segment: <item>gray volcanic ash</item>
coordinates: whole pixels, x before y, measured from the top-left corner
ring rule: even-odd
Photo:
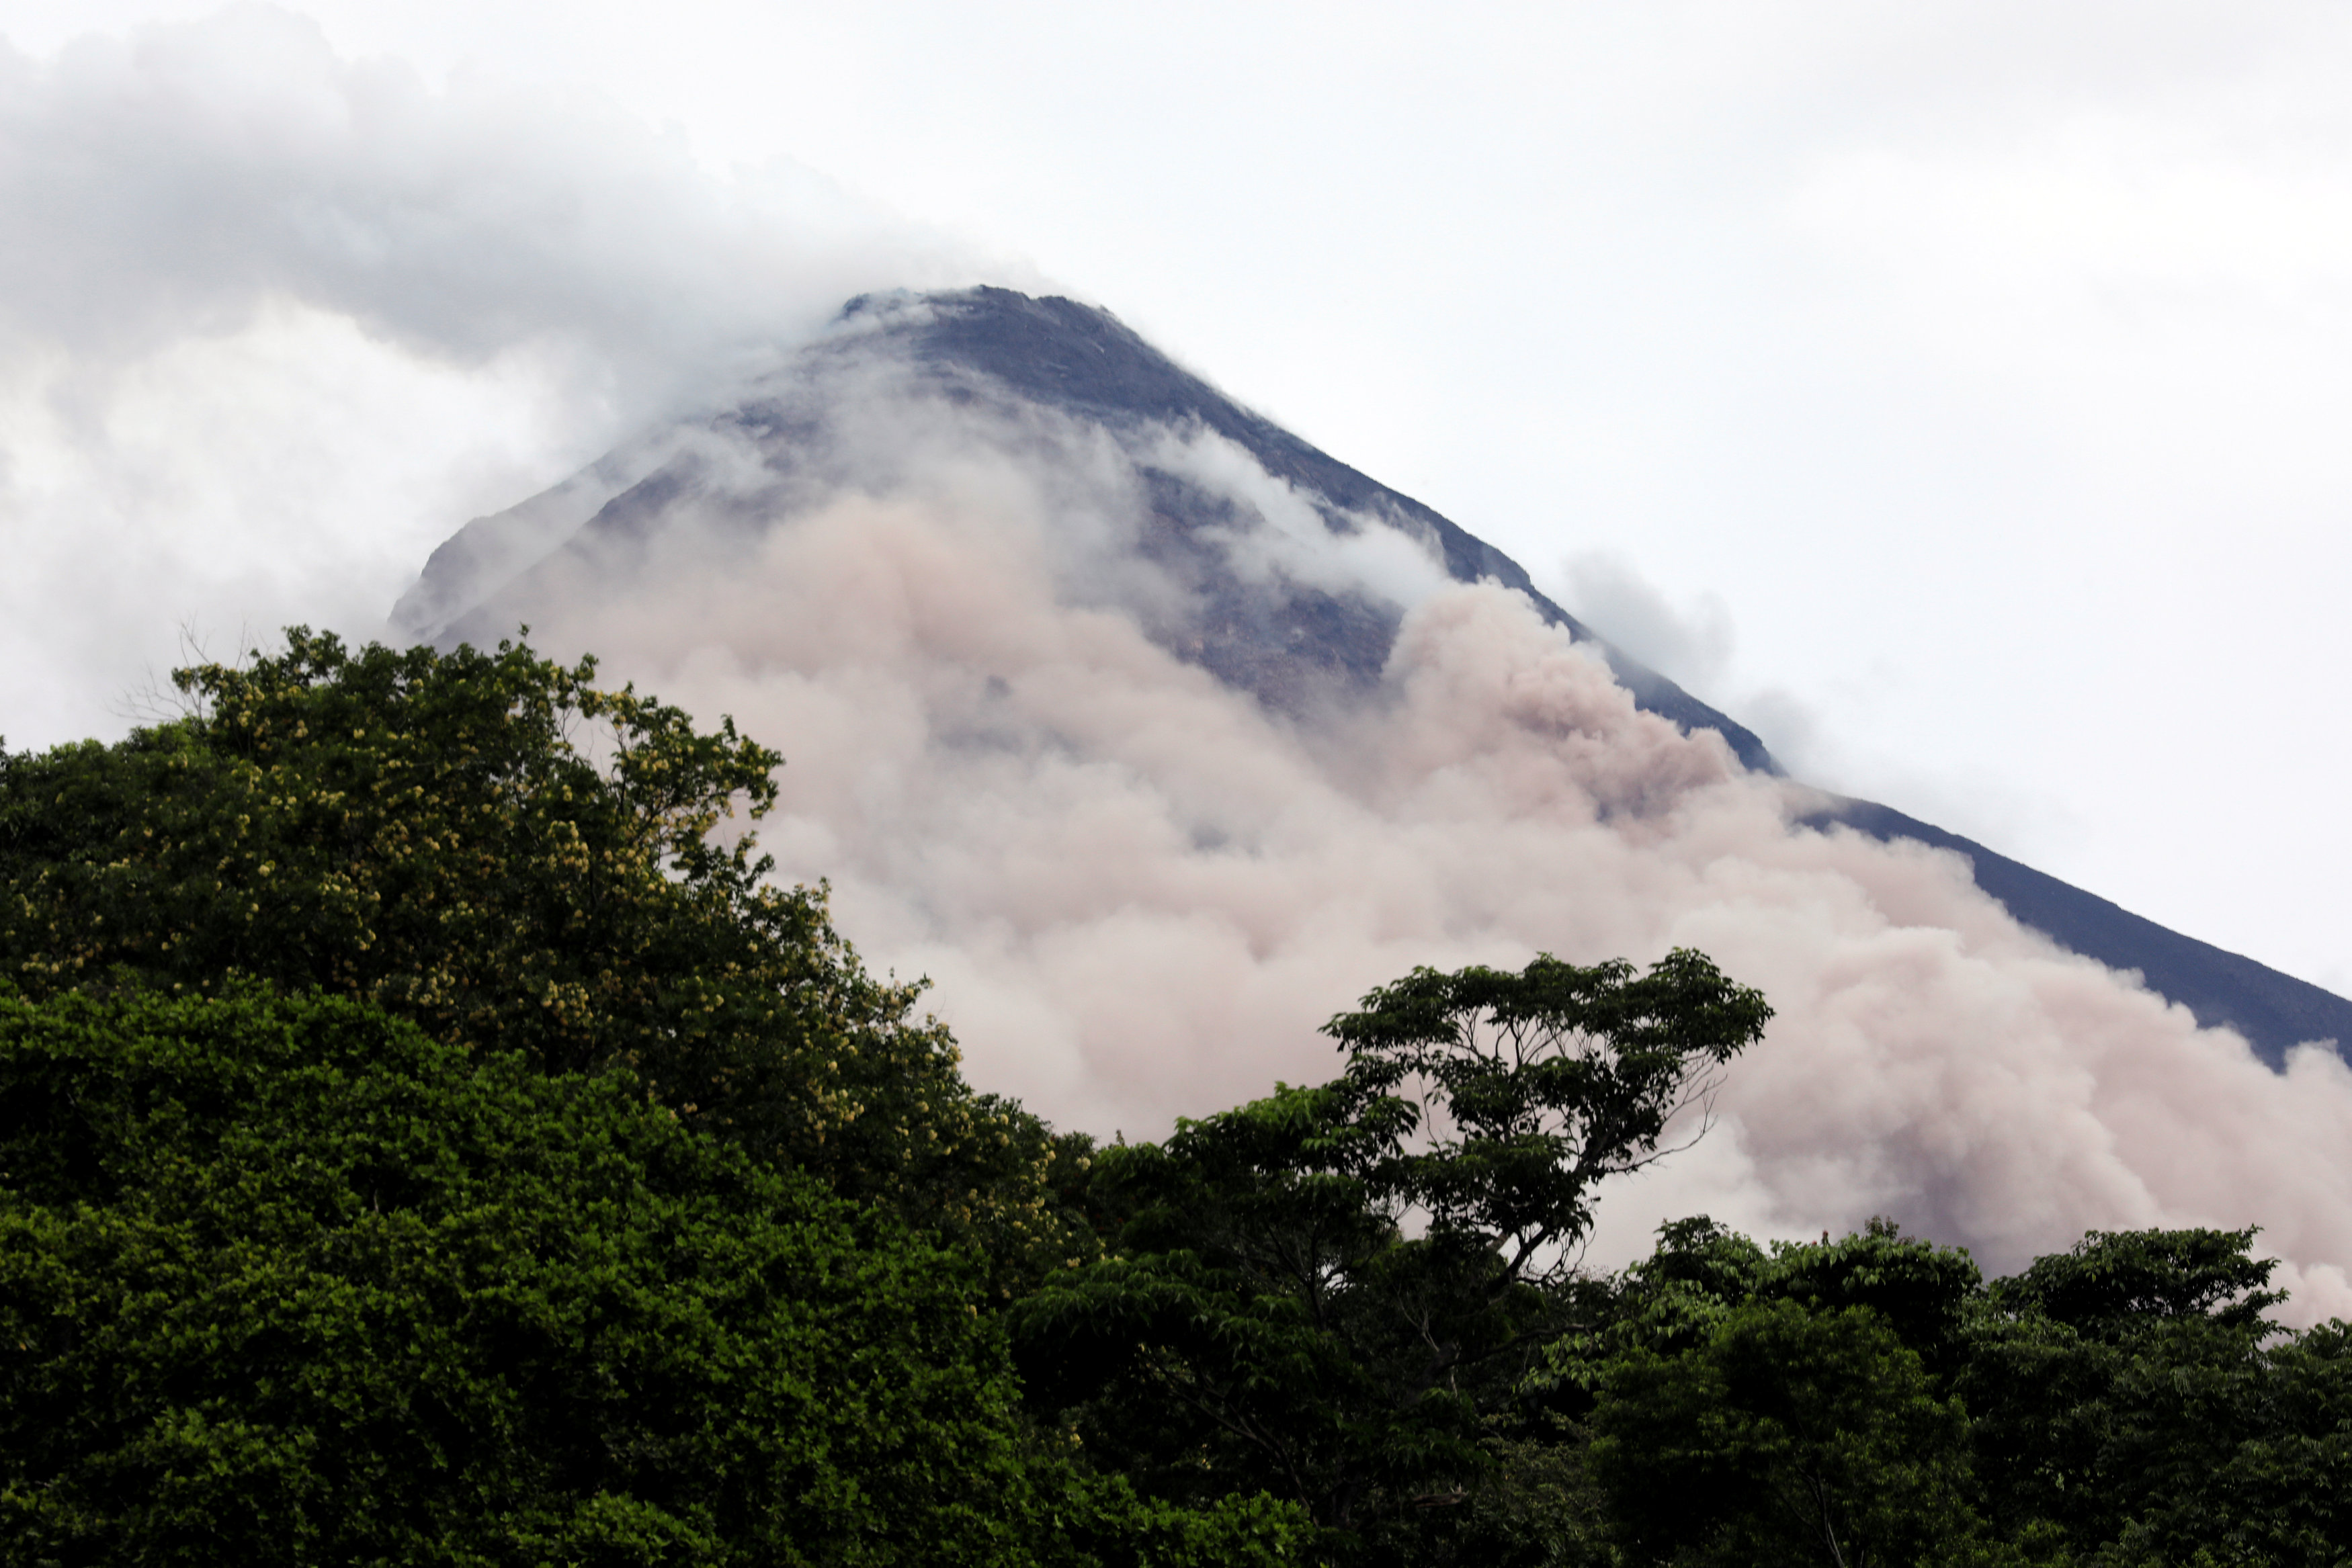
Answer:
[[[794,362],[712,418],[679,426],[442,547],[399,614],[414,635],[486,641],[527,622],[543,648],[604,654],[612,672],[784,747],[783,804],[761,832],[785,876],[832,879],[843,923],[876,962],[932,976],[977,1080],[1069,1124],[1140,1134],[1332,1068],[1319,1019],[1407,967],[1704,949],[1780,1009],[1768,1040],[1733,1072],[1712,1138],[1603,1205],[1601,1255],[1634,1251],[1657,1217],[1702,1209],[1764,1233],[1806,1233],[1885,1213],[2007,1266],[2098,1226],[2262,1223],[2305,1314],[2352,1312],[2352,1072],[2333,1051],[2267,1037],[2273,1071],[2242,1037],[2019,922],[1963,853],[1780,777],[1753,736],[1578,628],[1488,546],[1227,402],[1087,307],[992,291],[862,302]]]

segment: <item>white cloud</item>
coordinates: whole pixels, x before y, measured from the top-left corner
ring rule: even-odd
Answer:
[[[1416,538],[1381,517],[1352,517],[1265,471],[1242,447],[1211,430],[1189,429],[1165,432],[1149,453],[1151,462],[1235,507],[1236,526],[1217,531],[1234,570],[1244,581],[1262,584],[1283,579],[1334,593],[1366,592],[1400,608],[1414,605],[1449,582],[1433,542]]]
[[[677,132],[650,130],[598,96],[468,82],[435,91],[401,62],[339,56],[310,20],[266,6],[238,6],[205,20],[79,37],[44,61],[0,50],[0,711],[16,745],[100,728],[121,693],[170,658],[182,623],[216,639],[304,621],[366,636],[452,523],[540,488],[644,422],[756,369],[865,287],[961,280],[960,252],[784,162],[728,181],[706,175]]]
[[[678,132],[653,131],[597,95],[470,83],[434,92],[403,62],[341,57],[311,20],[268,6],[238,5],[204,21],[78,38],[44,64],[12,56],[0,74],[0,208],[19,237],[0,261],[0,318],[16,337],[64,344],[83,361],[133,357],[194,331],[232,331],[279,298],[355,319],[369,331],[421,354],[478,363],[538,340],[583,346],[616,379],[656,378],[656,396],[675,395],[680,376],[697,390],[750,347],[802,335],[883,273],[952,270],[929,236],[856,202],[814,173],[779,160],[755,175],[723,183],[706,176]]]

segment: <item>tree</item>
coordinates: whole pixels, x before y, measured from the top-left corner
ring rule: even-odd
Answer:
[[[1517,974],[1475,966],[1449,975],[1424,968],[1366,996],[1361,1010],[1335,1017],[1325,1029],[1349,1053],[1345,1082],[1358,1094],[1411,1109],[1409,1122],[1389,1111],[1394,1133],[1421,1134],[1415,1146],[1394,1135],[1370,1177],[1381,1198],[1425,1212],[1433,1236],[1463,1234],[1496,1249],[1502,1268],[1496,1286],[1563,1275],[1591,1223],[1592,1196],[1601,1180],[1640,1169],[1662,1156],[1666,1128],[1680,1113],[1710,1100],[1721,1066],[1760,1037],[1772,1011],[1759,992],[1727,980],[1703,954],[1678,948],[1643,975],[1622,959],[1582,968],[1543,955]]]
[[[276,996],[247,985],[213,998],[0,996],[0,1554],[16,1563],[1030,1563],[1048,1533],[1022,1445],[1010,1367],[968,1261],[650,1107],[626,1075],[546,1077],[508,1053],[462,1051],[348,999]]]
[[[1388,1500],[1446,1483],[1478,1466],[1475,1412],[1451,1391],[1412,1386],[1415,1367],[1396,1357],[1405,1332],[1387,1309],[1415,1261],[1335,1145],[1360,1144],[1360,1127],[1342,1119],[1343,1092],[1283,1088],[1268,1099],[1180,1128],[1165,1145],[1114,1145],[1097,1152],[1089,1196],[1102,1216],[1124,1212],[1117,1255],[1058,1278],[1010,1309],[1025,1385],[1041,1415],[1065,1417],[1098,1464],[1133,1478],[1148,1493],[1198,1502],[1265,1485],[1309,1507],[1327,1528],[1351,1531]]]
[[[2340,1564],[2352,1509],[2352,1360],[2341,1323],[2289,1337],[2264,1318],[2272,1265],[2250,1256],[2252,1230],[2099,1233],[1987,1288],[1966,1253],[1906,1237],[1883,1219],[1836,1241],[1761,1247],[1702,1217],[1663,1226],[1656,1252],[1623,1274],[1601,1327],[1553,1341],[1538,1378],[1553,1404],[1595,1434],[1586,1472],[1630,1562],[1830,1561],[1892,1551],[1932,1562]]]
[[[1792,1300],[1818,1312],[1864,1306],[1877,1315],[1906,1348],[1916,1354],[1938,1387],[1946,1387],[1968,1354],[1966,1335],[1970,1315],[1986,1295],[1981,1272],[1965,1249],[1937,1246],[1922,1239],[1904,1236],[1894,1221],[1875,1217],[1859,1232],[1821,1245],[1777,1243],[1755,1283],[1755,1294],[1766,1300]]]
[[[1116,1256],[1055,1279],[1013,1312],[1021,1362],[1035,1403],[1069,1419],[1090,1446],[1150,1490],[1197,1499],[1274,1481],[1353,1552],[1411,1551],[1417,1514],[1454,1504],[1488,1463],[1482,1419],[1511,1402],[1513,1386],[1579,1299],[1570,1260],[1590,1225],[1592,1184],[1657,1157],[1675,1113],[1706,1096],[1717,1068],[1759,1036],[1770,1009],[1698,955],[1679,951],[1642,975],[1620,961],[1583,969],[1543,956],[1519,973],[1421,971],[1375,991],[1326,1029],[1349,1053],[1342,1077],[1180,1125],[1168,1142],[1099,1150],[1086,1197]]]
[[[722,723],[711,733],[653,697],[596,686],[593,660],[567,668],[506,643],[497,652],[361,649],[293,628],[283,654],[176,672],[193,713],[110,746],[89,741],[40,755],[0,755],[0,970],[34,995],[130,985],[205,996],[252,977],[366,1000],[467,1049],[517,1051],[551,1072],[626,1070],[682,1118],[983,1248],[1005,1289],[1092,1252],[1054,1195],[1077,1152],[1013,1106],[971,1092],[946,1030],[913,1012],[919,988],[875,980],[828,922],[822,888],[777,889],[751,834],[713,835],[736,810],[757,820],[775,800],[778,756]]]
[[[1325,1028],[1349,1052],[1343,1085],[1366,1110],[1358,1119],[1379,1150],[1365,1166],[1365,1186],[1387,1215],[1422,1217],[1423,1237],[1402,1255],[1446,1277],[1447,1288],[1412,1293],[1397,1301],[1422,1352],[1416,1385],[1431,1387],[1499,1350],[1528,1350],[1526,1335],[1491,1321],[1507,1303],[1565,1299],[1600,1182],[1641,1169],[1670,1152],[1666,1132],[1685,1112],[1700,1113],[1685,1143],[1701,1135],[1721,1067],[1759,1037],[1772,1012],[1759,993],[1729,981],[1702,954],[1677,949],[1643,974],[1620,959],[1584,968],[1543,955],[1517,974],[1475,967],[1450,975],[1423,968],[1365,997],[1361,1010],[1335,1017]],[[1488,1333],[1461,1332],[1486,1315]],[[1454,1312],[1454,1333],[1433,1312]]]
[[[1976,1464],[1992,1518],[2009,1533],[2038,1531],[2085,1558],[2123,1564],[2187,1562],[2340,1564],[2352,1534],[2352,1365],[2345,1324],[2329,1322],[2291,1336],[2265,1315],[2284,1297],[2267,1287],[2274,1263],[2252,1257],[2252,1228],[2093,1232],[2068,1252],[2037,1260],[2018,1276],[1996,1281],[1969,1330],[1967,1363],[1956,1384],[1974,1412]]]
[[[1956,1401],[1936,1397],[1924,1365],[1878,1314],[1863,1306],[1819,1310],[1785,1299],[1749,1301],[1727,1312],[1696,1346],[1671,1354],[1640,1346],[1612,1362],[1603,1375],[1590,1460],[1623,1545],[1634,1563],[1730,1564],[1815,1563],[1837,1568],[1957,1561],[1977,1529],[1969,1509],[1965,1412]]]
[[[1618,1543],[1632,1563],[1958,1561],[1975,1546],[1964,1412],[1944,1384],[1959,1355],[1969,1308],[1982,1294],[1979,1273],[1966,1253],[1906,1237],[1884,1218],[1832,1243],[1775,1243],[1768,1249],[1702,1215],[1662,1226],[1654,1253],[1618,1277],[1611,1313],[1599,1328],[1554,1341],[1534,1382],[1591,1436],[1587,1469]]]
[[[2013,1312],[2030,1312],[2105,1340],[2145,1333],[2168,1322],[2200,1318],[2224,1327],[2262,1330],[2268,1309],[2284,1300],[2284,1293],[2266,1289],[2276,1261],[2252,1258],[2250,1249],[2257,1229],[2231,1230],[2196,1229],[2120,1232],[2091,1231],[2069,1252],[2036,1259],[2021,1274],[1998,1281],[1991,1291],[1996,1305]]]

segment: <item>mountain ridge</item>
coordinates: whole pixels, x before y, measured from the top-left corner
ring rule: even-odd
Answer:
[[[1713,729],[1748,770],[1786,776],[1756,734],[1627,655],[1539,591],[1518,563],[1427,506],[1383,485],[1245,407],[1162,354],[1107,310],[1069,299],[986,287],[950,294],[858,296],[808,352],[812,365],[885,341],[947,399],[1034,405],[1138,441],[1146,431],[1196,427],[1236,446],[1313,506],[1327,530],[1342,537],[1380,522],[1415,539],[1454,581],[1493,580],[1524,594],[1546,620],[1599,650],[1640,707],[1689,730]],[[1191,620],[1145,627],[1172,652],[1276,709],[1297,712],[1370,688],[1385,663],[1402,612],[1370,595],[1311,584],[1238,584],[1216,541],[1233,520],[1233,500],[1148,454],[1139,462],[1150,521],[1138,547],[1199,601]],[[1914,841],[1965,857],[1979,888],[2058,946],[2119,970],[2137,970],[2149,989],[2189,1009],[2202,1026],[2235,1028],[2273,1070],[2298,1042],[2352,1043],[2352,1001],[2245,957],[2171,930],[1979,844],[1874,802],[1828,795],[1796,827]],[[698,493],[706,462],[689,439],[639,441],[505,514],[477,519],[437,549],[394,613],[394,626],[424,641],[497,635],[492,596],[569,552],[629,550],[668,509]],[[776,494],[815,483],[828,458],[824,382],[755,392],[711,421],[755,441]]]

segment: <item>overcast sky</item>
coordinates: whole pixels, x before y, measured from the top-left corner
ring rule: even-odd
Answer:
[[[467,517],[520,500],[865,288],[998,280],[1097,300],[1245,402],[1497,544],[1601,628],[1761,731],[1799,773],[1968,833],[2167,924],[2330,986],[2352,990],[2343,685],[2352,650],[2352,11],[2315,5],[1699,4],[1491,5],[600,5],[486,0],[284,9],[16,0],[0,33],[0,728],[15,746],[121,730],[186,626],[216,652],[297,618],[369,636],[432,547]]]

